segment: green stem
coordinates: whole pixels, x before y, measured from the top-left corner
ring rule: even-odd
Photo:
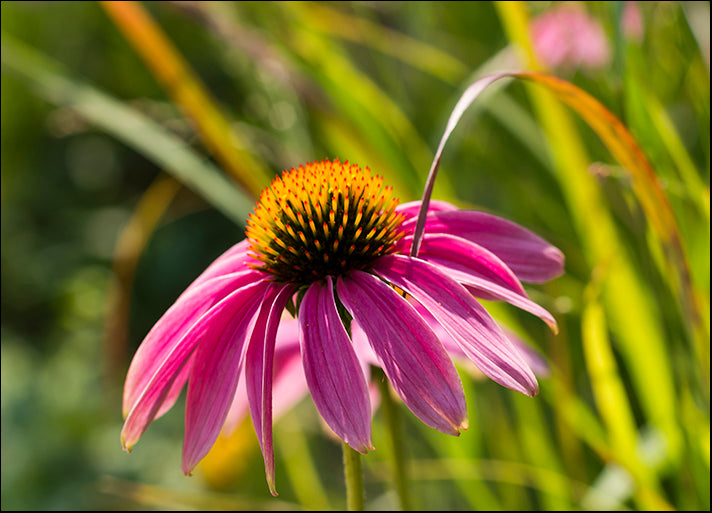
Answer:
[[[356,451],[343,442],[342,446],[343,452],[343,459],[346,488],[347,510],[352,511],[364,511],[364,499],[363,474],[360,453]]]
[[[364,511],[364,497],[363,474],[361,458],[360,453],[351,448],[346,442],[342,442],[344,472],[346,488],[347,509],[350,511]],[[334,294],[336,299],[337,309],[345,329],[350,337],[351,335],[351,317],[347,310],[338,299],[338,295]]]
[[[411,505],[406,464],[406,459],[404,449],[401,422],[398,412],[398,406],[391,395],[389,383],[383,372],[379,370],[374,376],[380,387],[381,403],[381,407],[386,419],[387,427],[389,432],[391,445],[393,453],[394,477],[396,491],[400,501],[401,510],[406,511],[411,510]]]

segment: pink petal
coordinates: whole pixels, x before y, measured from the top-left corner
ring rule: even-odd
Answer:
[[[456,435],[467,426],[466,409],[463,388],[454,366],[440,343],[428,326],[411,305],[390,287],[374,276],[360,271],[354,271],[350,275],[339,277],[337,284],[338,297],[365,333],[391,384],[410,410],[424,423],[445,433]]]
[[[438,234],[425,234],[418,257],[446,270],[447,274],[456,281],[465,285],[467,289],[477,297],[506,301],[541,318],[551,327],[554,332],[558,331],[556,321],[548,311],[528,298],[520,282],[514,274],[496,255],[477,244],[452,235]],[[408,237],[398,241],[405,246],[404,254],[408,252],[408,245],[413,237]]]
[[[126,417],[167,356],[173,352],[183,336],[203,314],[233,291],[261,279],[265,274],[249,270],[219,277],[202,283],[185,291],[159,320],[147,335],[134,356],[128,371],[124,388],[123,410]],[[172,405],[181,389],[178,385],[167,397],[164,405],[155,415],[160,416]],[[187,375],[183,374],[183,384]],[[177,380],[177,384],[181,384],[181,380]]]
[[[282,316],[278,330],[275,345],[273,395],[273,416],[275,420],[292,407],[308,393],[308,389],[303,368],[299,345],[299,330],[297,320],[287,314]],[[222,432],[224,436],[228,436],[234,432],[248,413],[249,407],[243,369],[241,379],[239,379],[234,399],[227,416]]]
[[[459,236],[486,248],[498,257],[523,281],[534,283],[542,283],[563,274],[564,257],[561,251],[530,231],[513,222],[484,212],[459,210],[428,213],[425,228],[427,234],[447,234]],[[416,221],[406,220],[401,227],[407,230],[414,230]]]
[[[238,378],[240,374],[245,344],[252,320],[257,312],[261,295],[258,290],[243,308],[226,311],[227,315],[220,319],[213,319],[214,326],[222,325],[222,329],[216,328],[209,333],[206,331],[193,356],[193,364],[190,374],[186,400],[185,423],[185,434],[183,448],[182,469],[184,473],[189,474],[196,464],[209,452],[220,432],[225,420],[235,392]],[[263,284],[261,290],[268,286]]]
[[[271,493],[276,496],[274,468],[274,457],[272,433],[272,384],[276,334],[282,313],[295,288],[290,284],[280,284],[272,282],[265,293],[247,349],[245,363],[245,375],[248,399],[252,418],[256,433],[263,453],[267,482]]]
[[[599,68],[607,64],[610,59],[610,48],[605,32],[599,22],[580,5],[571,3],[554,6],[533,20],[530,25],[533,44],[537,54],[548,67],[563,67],[573,69],[581,66],[591,68]]]
[[[534,395],[539,391],[535,376],[518,351],[504,335],[486,311],[468,292],[464,287],[453,280],[435,266],[419,259],[400,255],[390,255],[380,258],[374,269],[380,276],[409,293],[429,311],[483,373],[492,379],[505,386],[529,395]]]
[[[299,311],[300,343],[306,379],[315,405],[321,416],[336,435],[357,451],[365,454],[369,449],[373,449],[371,438],[371,410],[368,392],[364,374],[350,340],[337,311],[333,293],[332,277],[326,276],[326,282],[316,282],[311,285],[303,297]]]
[[[177,377],[201,340],[207,340],[219,336],[237,313],[248,309],[254,299],[265,288],[265,282],[260,280],[234,291],[202,315],[187,329],[182,331],[179,340],[171,341],[169,350],[164,352],[160,361],[156,362],[155,371],[148,382],[134,402],[128,414],[122,430],[122,445],[129,451],[147,428],[163,404]]]

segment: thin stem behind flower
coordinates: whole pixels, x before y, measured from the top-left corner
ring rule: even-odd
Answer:
[[[389,384],[382,370],[378,369],[374,374],[379,385],[381,400],[381,405],[385,416],[391,444],[393,452],[393,478],[395,482],[395,488],[399,498],[401,509],[407,511],[412,509],[412,503],[408,483],[408,474],[406,464],[406,458],[402,441],[402,431],[401,420],[398,413],[398,407],[391,394]]]
[[[361,458],[359,453],[343,442],[342,444],[343,456],[344,473],[346,488],[347,510],[352,511],[364,511],[364,499],[363,474]]]

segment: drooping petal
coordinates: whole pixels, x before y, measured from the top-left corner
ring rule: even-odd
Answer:
[[[234,291],[202,315],[184,331],[179,339],[171,342],[168,350],[161,354],[162,359],[155,364],[155,371],[148,382],[134,402],[124,424],[121,435],[123,447],[129,450],[133,446],[150,424],[163,404],[177,377],[200,341],[207,340],[219,336],[236,315],[245,310],[251,303],[254,297],[264,290],[265,281],[259,280]]]
[[[453,364],[439,341],[425,322],[408,302],[391,288],[374,276],[360,271],[354,271],[348,275],[339,277],[337,284],[338,297],[363,330],[386,375],[398,394],[413,413],[426,424],[445,433],[457,435],[459,430],[467,427],[466,407],[462,385]]]
[[[482,306],[471,296],[467,290],[434,265],[419,259],[400,255],[387,255],[378,260],[374,268],[375,272],[386,280],[408,292],[430,312],[484,374],[500,384],[528,395],[535,395],[538,391],[538,386],[535,376],[523,358]]]
[[[282,313],[294,289],[293,285],[272,282],[264,295],[250,339],[245,358],[245,377],[248,399],[253,423],[263,455],[268,486],[271,493],[276,496],[274,469],[274,455],[272,433],[272,388],[274,359],[276,335]]]
[[[499,257],[523,282],[542,283],[563,274],[564,257],[561,251],[537,235],[516,223],[491,214],[477,211],[453,210],[427,213],[425,232],[431,234],[439,233],[456,235],[481,245]],[[405,220],[401,228],[412,232],[415,227],[415,220]]]
[[[477,297],[484,299],[504,300],[539,317],[547,323],[556,334],[558,330],[556,321],[548,311],[529,299],[520,282],[511,270],[493,253],[475,243],[454,235],[438,234],[425,234],[418,257],[446,270],[447,274],[456,281],[462,284]],[[406,237],[399,242],[405,245],[405,253],[409,252],[407,247],[413,237]]]
[[[283,314],[277,333],[275,347],[273,393],[273,419],[275,420],[292,407],[308,393],[308,389],[303,368],[299,345],[299,332],[298,321],[287,314]],[[238,381],[236,392],[222,431],[223,436],[230,436],[238,427],[249,411],[248,401],[243,368],[242,375]]]
[[[249,284],[260,280],[265,275],[257,271],[248,270],[211,279],[183,293],[154,326],[147,335],[134,356],[128,371],[124,388],[123,406],[124,416],[130,411],[167,356],[172,353],[184,335],[202,315],[232,292]],[[155,415],[159,416],[171,406],[177,395],[175,389],[165,400],[166,405]]]
[[[315,405],[321,416],[336,435],[355,450],[364,454],[373,448],[371,440],[371,409],[365,377],[349,337],[338,314],[333,294],[333,285],[331,277],[327,275],[326,283],[319,281],[312,284],[303,297],[299,311],[300,343],[306,379]]]
[[[193,362],[188,384],[185,415],[185,434],[183,447],[182,468],[184,473],[189,474],[196,464],[207,454],[219,435],[232,402],[241,368],[245,345],[253,319],[260,305],[261,294],[256,290],[244,307],[227,313],[231,314],[223,324],[222,329],[214,329],[212,333],[205,333],[193,356]],[[222,324],[216,319],[213,324],[218,326]],[[268,286],[263,284],[262,291]]]

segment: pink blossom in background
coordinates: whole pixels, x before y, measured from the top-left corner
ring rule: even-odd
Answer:
[[[635,1],[629,1],[625,3],[622,15],[621,26],[624,36],[633,41],[639,43],[643,41],[644,31],[643,19],[639,7]]]
[[[556,4],[532,20],[530,27],[534,49],[537,56],[547,68],[571,71],[579,68],[594,69],[599,69],[606,66],[609,62],[611,53],[606,35],[600,23],[587,12],[584,6],[577,3]]]

